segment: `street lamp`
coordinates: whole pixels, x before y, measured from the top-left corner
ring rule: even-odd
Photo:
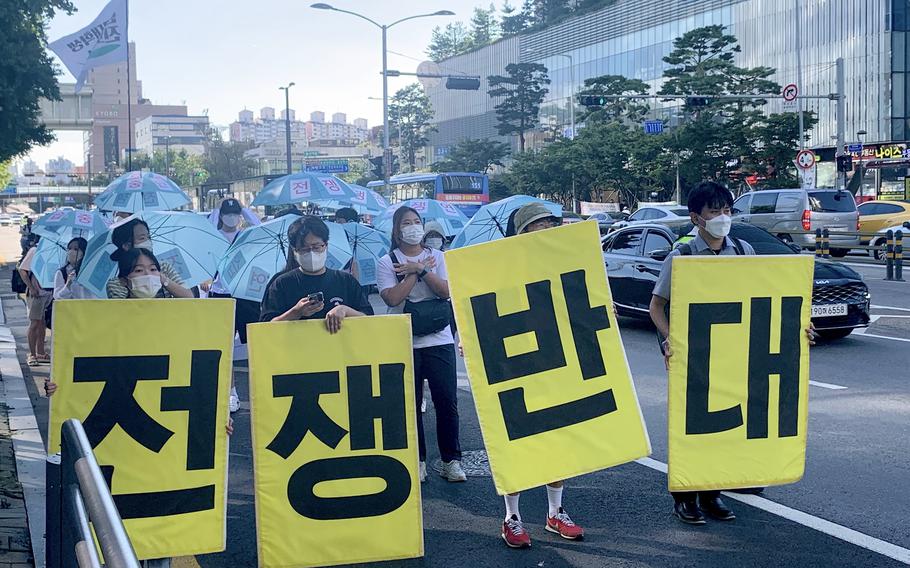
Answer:
[[[575,123],[575,102],[574,98],[575,92],[575,80],[574,59],[572,55],[566,54],[555,54],[556,57],[563,57],[569,59],[570,71],[570,94],[568,98],[570,109],[570,122],[571,134],[570,139],[574,141],[576,128]],[[530,49],[526,52],[536,55],[546,57],[546,55],[537,50]]]
[[[289,89],[295,85],[295,82],[290,82],[287,86],[279,87],[279,90],[285,90],[286,106],[285,113],[286,131],[287,173],[289,176],[292,172],[291,143],[290,118],[289,109]]]
[[[414,15],[397,20],[387,25],[379,23],[361,14],[354,12],[337,8],[325,3],[316,3],[311,5],[311,8],[325,10],[329,10],[348,14],[363,19],[382,30],[382,65],[383,87],[383,140],[384,174],[384,186],[388,187],[391,166],[388,106],[388,80],[387,57],[387,30],[400,23],[413,19],[436,16],[454,16],[454,12],[447,10],[442,10],[431,13]]]

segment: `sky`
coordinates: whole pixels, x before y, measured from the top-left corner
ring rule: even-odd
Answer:
[[[367,97],[381,97],[381,31],[368,22],[346,14],[310,8],[311,0],[130,0],[129,39],[136,43],[138,76],[143,84],[143,95],[156,104],[187,104],[189,114],[202,114],[207,109],[212,124],[228,126],[245,107],[257,113],[264,105],[282,109],[285,97],[278,87],[293,81],[297,85],[290,90],[290,107],[296,111],[298,119],[308,119],[310,111],[345,112],[349,122],[358,117],[367,118],[371,127],[381,123],[382,103]],[[425,52],[434,26],[457,21],[467,22],[475,6],[488,6],[490,0],[330,0],[332,6],[360,13],[380,23],[390,23],[403,17],[442,10],[454,11],[456,16],[417,19],[397,25],[388,31],[388,49],[406,56],[389,53],[388,68],[411,72],[426,58]],[[74,15],[57,14],[48,27],[48,38],[50,42],[90,24],[108,0],[73,0],[78,10]],[[82,132],[59,131],[57,143],[35,149],[27,156],[43,168],[48,159],[63,155],[78,165],[82,164]],[[394,77],[389,79],[390,96],[416,78]],[[59,82],[75,82],[59,61]]]

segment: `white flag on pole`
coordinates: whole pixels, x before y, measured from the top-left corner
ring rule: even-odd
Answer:
[[[111,0],[90,25],[72,34],[50,43],[48,47],[58,56],[77,81],[75,92],[80,91],[90,69],[126,60],[128,47],[127,30],[127,0]]]

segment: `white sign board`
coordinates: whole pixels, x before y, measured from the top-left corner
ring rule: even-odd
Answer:
[[[588,202],[580,201],[580,211],[582,215],[590,215],[601,212],[619,212],[619,203],[606,203]]]

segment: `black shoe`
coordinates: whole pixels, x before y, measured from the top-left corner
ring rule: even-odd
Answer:
[[[732,489],[728,491],[740,494],[762,495],[765,489],[764,487],[756,487],[752,488],[746,488]]]
[[[736,517],[733,511],[726,507],[719,497],[714,497],[707,500],[700,500],[700,505],[701,507],[707,515],[714,519],[722,521],[730,521],[735,519]]]
[[[695,501],[677,501],[674,506],[674,514],[683,523],[694,525],[702,525],[706,524],[705,518]]]

